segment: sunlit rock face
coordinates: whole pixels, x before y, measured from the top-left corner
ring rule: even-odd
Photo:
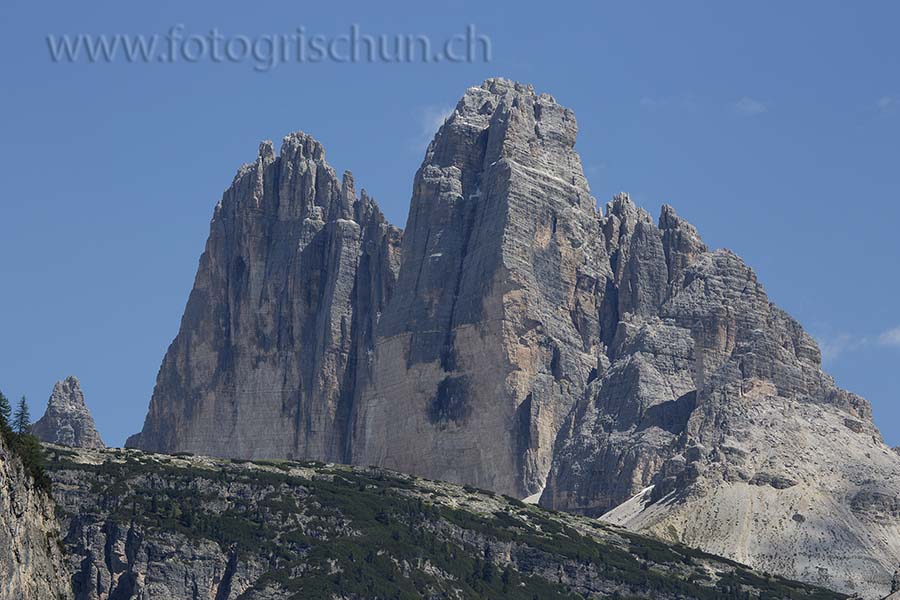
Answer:
[[[771,303],[753,271],[728,250],[708,251],[693,228],[665,206],[657,224],[630,204],[613,202],[605,218],[621,221],[620,256],[612,255],[621,273],[614,282],[619,296],[618,326],[602,367],[560,432],[551,472],[540,502],[545,506],[589,515],[726,556],[766,571],[878,598],[887,592],[900,551],[900,461],[875,428],[867,401],[838,387],[822,370],[818,346],[799,324]]]
[[[556,432],[584,389],[602,346],[601,295],[611,274],[598,217],[574,146],[577,127],[573,113],[547,95],[536,95],[531,87],[502,80],[489,80],[480,87],[470,88],[438,132],[415,179],[396,291],[379,324],[371,380],[362,397],[353,460],[524,496],[540,491],[549,469]]]

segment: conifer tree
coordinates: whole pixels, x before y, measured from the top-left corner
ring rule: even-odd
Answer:
[[[11,406],[8,399],[6,397],[1,391],[0,394],[0,427],[7,428],[10,426],[11,414]]]
[[[22,396],[15,412],[13,426],[16,432],[21,435],[25,435],[30,433],[31,425],[31,419],[25,396]]]

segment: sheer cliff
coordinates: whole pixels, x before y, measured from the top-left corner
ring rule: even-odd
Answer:
[[[215,210],[208,239],[177,337],[163,359],[143,431],[129,440],[127,445],[167,452],[187,451],[218,456],[245,457],[307,457],[347,461],[348,426],[359,392],[358,381],[367,368],[377,317],[392,292],[398,266],[400,231],[386,223],[375,202],[363,192],[358,196],[350,172],[339,179],[326,161],[323,146],[305,134],[297,133],[285,137],[278,157],[269,141],[260,145],[257,161],[241,168]]]
[[[11,435],[0,433],[0,600],[65,600],[72,597],[67,566],[64,557],[59,529],[55,516],[55,507],[48,493],[39,487],[24,466],[22,460],[10,447]]]
[[[517,495],[538,493],[549,469],[556,432],[582,392],[595,363],[601,337],[601,308],[595,305],[609,270],[595,209],[574,145],[577,126],[572,112],[528,86],[492,79],[480,87],[470,88],[431,145],[416,177],[406,235],[385,223],[375,203],[364,195],[357,199],[349,176],[339,185],[319,143],[300,133],[287,137],[279,157],[264,143],[256,163],[243,168],[219,204],[179,333],[163,361],[143,431],[127,445],[153,450],[241,457],[303,457],[371,463],[451,481],[471,483]]]
[[[601,343],[601,310],[596,301],[610,271],[594,206],[574,145],[577,127],[574,115],[548,95],[537,95],[531,87],[492,79],[480,87],[470,88],[436,135],[417,174],[404,240],[396,293],[379,322],[374,358],[374,378],[363,395],[353,459],[360,464],[377,464],[430,477],[473,484],[522,497],[540,491],[548,471],[556,432],[584,389]]]

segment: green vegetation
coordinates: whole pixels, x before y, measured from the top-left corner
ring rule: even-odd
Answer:
[[[481,512],[452,505],[452,499],[417,480],[372,469],[364,470],[287,461],[221,462],[208,465],[132,452],[96,465],[77,462],[75,452],[52,449],[49,471],[89,472],[82,480],[93,506],[102,507],[103,519],[142,529],[145,536],[165,532],[178,533],[194,543],[213,542],[238,561],[251,557],[270,567],[254,585],[257,590],[271,585],[288,590],[293,597],[415,598],[446,595],[462,598],[582,598],[591,588],[613,598],[672,596],[705,600],[758,598],[763,599],[827,600],[842,596],[793,582],[756,575],[741,566],[686,548],[668,546],[658,541],[599,525],[597,536],[581,534],[570,517],[471,488],[458,490],[457,501],[479,505]],[[710,578],[700,563],[713,560],[725,576]],[[71,508],[82,519],[87,518],[79,506]],[[485,512],[484,506],[499,507]]]
[[[51,482],[44,469],[44,454],[39,440],[30,434],[30,416],[23,395],[11,424],[10,421],[10,407],[8,399],[0,391],[0,435],[12,454],[18,457],[21,461],[27,474],[32,478],[38,488],[46,492],[50,492]]]
[[[0,391],[0,427],[10,427],[11,411],[11,406],[6,396]]]
[[[29,409],[26,401],[26,397],[22,396],[16,410],[13,420],[13,427],[16,433],[20,435],[28,435],[31,431],[31,419]]]

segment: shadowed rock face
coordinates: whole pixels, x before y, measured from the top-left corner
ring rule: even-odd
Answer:
[[[708,250],[695,229],[666,205],[656,221],[622,193],[597,212],[575,150],[575,116],[548,95],[506,80],[492,79],[468,90],[432,142],[415,179],[405,234],[387,224],[365,192],[357,199],[350,176],[339,182],[318,143],[301,133],[286,137],[280,156],[264,143],[254,164],[243,167],[218,206],[179,334],[164,359],[143,431],[128,444],[150,450],[238,457],[301,457],[375,465],[527,497],[539,492],[544,506],[592,515],[739,560],[760,569],[866,595],[886,594],[900,554],[900,455],[883,444],[864,399],[838,388],[822,370],[818,346],[796,321],[771,303],[753,271],[729,250]]]
[[[341,181],[326,161],[321,144],[301,132],[285,136],[279,157],[269,142],[261,144],[256,162],[241,168],[215,210],[208,238],[179,332],[163,360],[143,432],[130,438],[126,445],[165,452],[185,451],[227,457],[306,457],[346,461],[349,426],[359,392],[357,383],[368,365],[375,323],[394,286],[400,231],[386,223],[375,202],[364,193],[357,197],[352,176],[347,172]]]
[[[49,399],[45,414],[32,427],[32,434],[44,441],[72,447],[95,448],[104,448],[105,446],[95,426],[93,418],[85,403],[84,396],[77,378],[71,376],[56,383]]]

